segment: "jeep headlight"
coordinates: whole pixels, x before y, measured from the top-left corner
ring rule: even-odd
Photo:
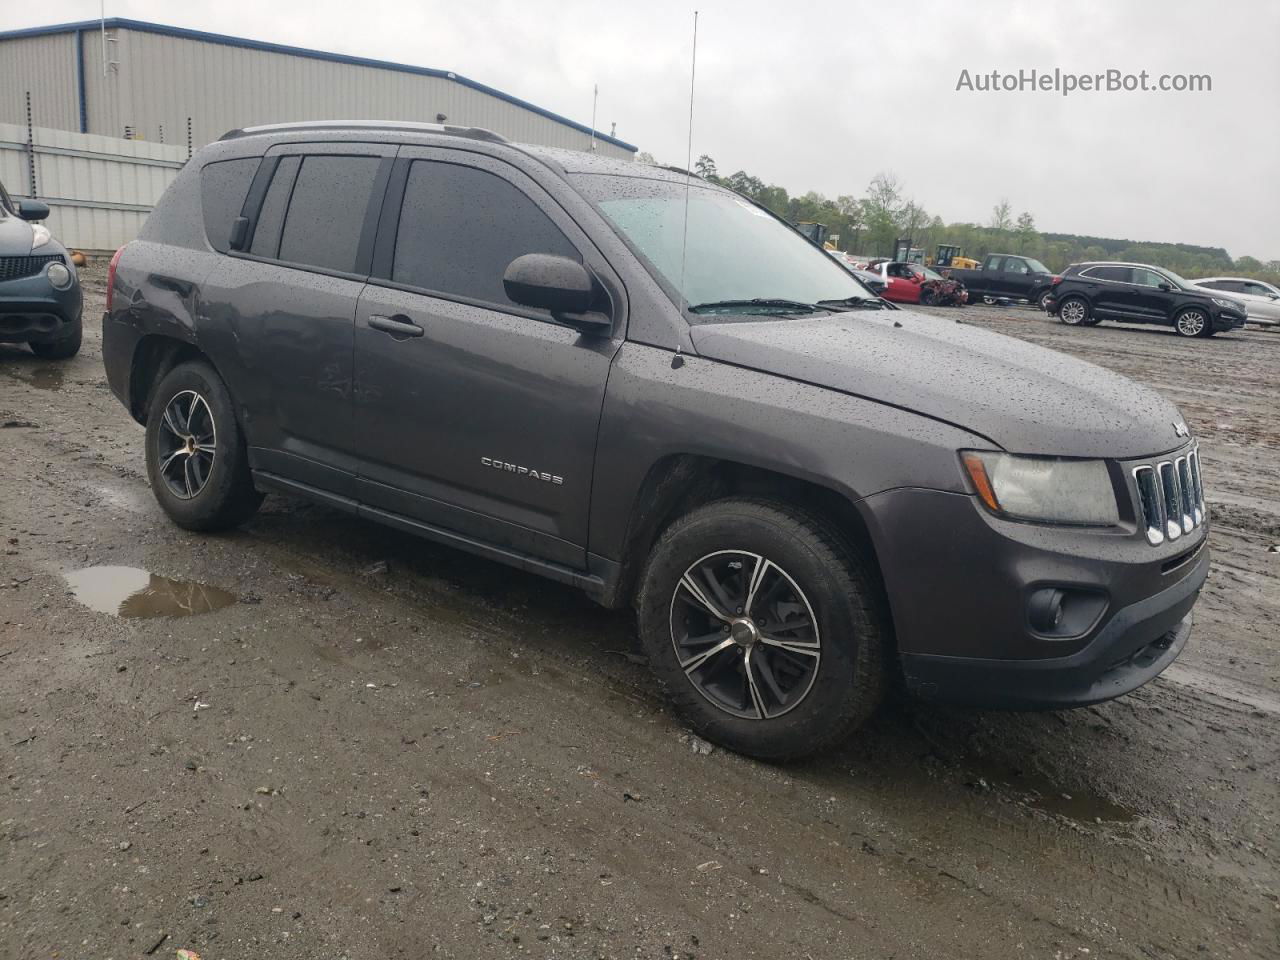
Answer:
[[[967,474],[977,494],[987,508],[999,515],[1017,519],[1080,525],[1108,526],[1119,522],[1117,498],[1104,461],[1023,456],[995,452],[961,451],[961,458]]]

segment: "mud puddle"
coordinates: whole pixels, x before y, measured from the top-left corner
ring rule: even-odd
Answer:
[[[1109,823],[1129,823],[1138,816],[1134,811],[1098,793],[1085,789],[1065,789],[1044,776],[1004,765],[990,759],[976,758],[976,762],[970,760],[965,766],[977,776],[968,785],[980,790],[989,789],[1012,796],[1029,807],[1065,817],[1082,824]]]
[[[238,597],[217,587],[158,576],[138,567],[104,565],[85,568],[67,573],[65,577],[77,600],[92,610],[124,618],[150,618],[191,616],[210,612],[236,603]]]
[[[53,391],[60,391],[66,382],[64,367],[55,365],[43,365],[39,366],[6,366],[3,371],[9,376],[21,381],[37,389]]]

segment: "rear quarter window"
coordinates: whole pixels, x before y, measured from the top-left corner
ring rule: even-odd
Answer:
[[[233,221],[239,216],[251,183],[260,161],[259,157],[253,157],[209,163],[201,169],[201,200],[205,230],[210,244],[218,251],[226,253],[229,248],[230,233]]]

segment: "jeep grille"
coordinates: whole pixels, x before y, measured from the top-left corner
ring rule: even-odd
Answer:
[[[1193,446],[1185,453],[1164,461],[1135,467],[1133,473],[1137,489],[1141,517],[1149,543],[1156,545],[1175,540],[1201,526],[1207,517],[1207,509],[1204,497],[1198,447]]]

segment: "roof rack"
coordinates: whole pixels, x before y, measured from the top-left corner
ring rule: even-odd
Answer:
[[[499,143],[511,142],[495,132],[482,128],[413,121],[343,121],[321,120],[277,123],[233,129],[222,135],[220,141],[261,134],[318,131],[367,130],[372,131],[433,133],[464,137],[476,140]]]

